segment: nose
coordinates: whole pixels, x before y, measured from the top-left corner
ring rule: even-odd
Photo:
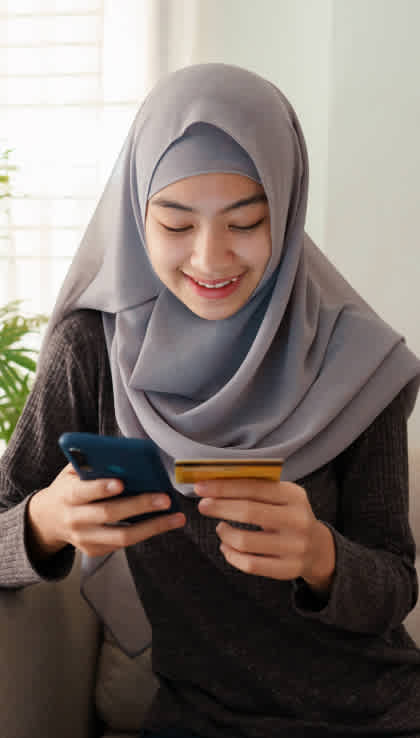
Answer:
[[[200,229],[195,238],[192,252],[190,258],[190,262],[196,274],[209,278],[223,276],[236,259],[230,247],[228,235],[210,227]]]

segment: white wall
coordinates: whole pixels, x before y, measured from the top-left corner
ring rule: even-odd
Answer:
[[[327,185],[326,253],[355,287],[382,316],[406,337],[411,348],[420,356],[420,327],[418,318],[420,311],[420,248],[419,227],[420,193],[420,82],[420,46],[419,42],[420,2],[413,0],[335,0],[331,56],[332,64],[329,158]],[[420,399],[411,421],[410,433],[420,442]]]
[[[198,0],[195,5],[200,9],[197,18],[198,26],[192,62],[224,62],[246,67],[271,80],[283,91],[295,108],[303,127],[308,147],[311,176],[307,228],[312,237],[323,247],[325,235],[326,201],[325,197],[328,153],[328,126],[330,59],[330,41],[332,17],[332,0],[228,0]]]
[[[420,82],[420,1],[414,0],[253,0],[196,0],[195,7],[199,25],[191,62],[220,61],[242,65],[265,76],[278,85],[294,105],[303,126],[310,159],[310,196],[306,229],[321,248],[376,311],[405,336],[410,347],[420,356],[420,329],[418,325],[420,281],[419,207],[420,203]],[[412,441],[420,444],[420,400],[409,424]]]

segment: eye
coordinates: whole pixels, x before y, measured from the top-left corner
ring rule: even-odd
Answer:
[[[191,229],[192,227],[193,226],[188,226],[180,228],[174,228],[161,224],[165,230],[176,233],[179,233],[187,231]]]
[[[248,226],[236,226],[234,225],[230,226],[231,229],[239,231],[250,231],[256,228],[265,221],[265,217],[262,218],[256,222]]]

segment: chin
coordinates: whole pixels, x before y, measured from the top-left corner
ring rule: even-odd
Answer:
[[[187,305],[191,311],[199,317],[208,321],[223,320],[228,318],[238,312],[242,305],[232,308],[228,309],[228,308],[223,309],[221,308],[212,310],[212,311],[203,309],[195,308],[191,306]]]

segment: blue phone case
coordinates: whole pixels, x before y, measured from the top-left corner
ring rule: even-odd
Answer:
[[[158,492],[167,493],[171,500],[171,507],[161,511],[131,516],[122,520],[118,524],[129,524],[160,515],[178,512],[180,509],[176,499],[177,492],[172,485],[160,458],[157,445],[149,439],[124,438],[77,432],[67,432],[60,436],[58,443],[67,458],[72,464],[81,479],[85,480],[103,478],[119,478],[125,483],[123,492],[108,499],[116,499],[122,496],[132,496],[147,492]]]

